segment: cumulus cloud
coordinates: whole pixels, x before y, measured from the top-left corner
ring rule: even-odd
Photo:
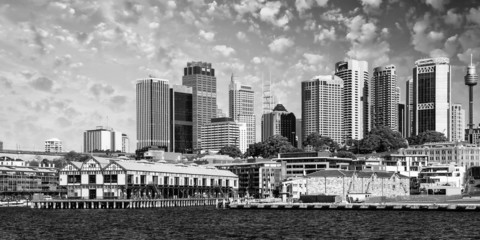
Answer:
[[[382,0],[361,0],[363,6],[369,6],[375,8],[379,8],[379,7],[382,2]]]
[[[431,6],[432,7],[436,10],[441,11],[443,11],[445,5],[449,3],[449,0],[426,0],[426,4]]]
[[[214,32],[209,32],[202,30],[200,30],[199,35],[206,40],[210,42],[214,40],[215,34]]]
[[[109,85],[105,84],[101,84],[97,83],[90,87],[90,92],[96,97],[98,97],[104,94],[107,95],[111,95],[114,91],[113,87]]]
[[[335,29],[334,26],[331,26],[330,29],[324,29],[326,28],[320,29],[320,32],[314,35],[314,42],[319,42],[323,43],[327,40],[332,40],[332,41],[336,39]]]
[[[479,25],[480,25],[480,7],[476,8],[471,8],[467,16],[467,20],[470,22],[475,23]]]
[[[30,85],[35,89],[43,91],[49,92],[52,90],[53,86],[53,81],[46,77],[40,77],[34,80],[35,81],[30,82]]]
[[[236,35],[237,39],[239,39],[241,41],[247,41],[247,38],[245,33],[241,31],[239,31]]]
[[[294,41],[289,38],[284,37],[280,37],[271,42],[268,46],[270,50],[271,51],[275,53],[282,53],[288,48],[294,45]]]
[[[217,45],[213,47],[213,50],[217,52],[226,57],[228,57],[236,52],[235,51],[233,48],[223,45]]]
[[[416,22],[413,27],[412,38],[412,44],[414,45],[414,49],[420,52],[428,54],[433,50],[436,49],[444,38],[444,33],[442,32],[433,30],[431,24],[432,26],[430,15],[426,14],[424,18]]]
[[[305,53],[304,52],[303,56],[307,61],[309,64],[313,65],[320,64],[324,59],[324,57],[320,55],[317,54]]]
[[[267,2],[261,9],[259,13],[260,15],[260,19],[266,22],[268,22],[278,27],[286,27],[290,20],[291,16],[290,12],[287,10],[285,14],[277,19],[277,16],[280,12],[282,5],[280,2],[274,1],[276,2]]]
[[[263,62],[263,59],[260,57],[255,56],[255,57],[252,58],[251,62],[255,64],[259,64]]]
[[[444,16],[444,19],[445,23],[458,28],[459,27],[461,27],[463,22],[463,15],[461,14],[457,14],[455,10],[453,9],[451,9],[447,11],[447,15]],[[479,18],[479,24],[480,22],[480,16]],[[480,11],[478,14],[480,15]]]
[[[295,2],[295,6],[297,10],[300,14],[303,14],[306,10],[310,9],[314,6],[315,2],[319,7],[324,7],[327,5],[328,1],[329,0],[296,0]]]

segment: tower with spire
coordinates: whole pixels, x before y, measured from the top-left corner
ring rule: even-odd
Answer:
[[[478,80],[478,76],[476,72],[475,66],[473,64],[472,53],[471,56],[471,62],[469,66],[467,68],[467,72],[464,78],[465,79],[465,83],[469,88],[469,122],[468,127],[469,125],[468,134],[468,140],[469,144],[474,142],[473,135],[473,125],[474,127],[473,120],[473,87],[477,84]]]

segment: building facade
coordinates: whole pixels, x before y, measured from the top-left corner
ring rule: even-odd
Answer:
[[[310,80],[302,82],[302,139],[299,139],[299,146],[307,138],[309,134],[317,132],[322,136],[327,136],[329,137],[338,143],[344,143],[343,124],[343,108],[342,103],[344,87],[343,80],[337,76],[316,76]]]
[[[370,95],[371,99],[371,115],[372,127],[384,126],[389,128],[394,131],[398,131],[398,115],[399,91],[397,84],[396,67],[393,65],[383,66],[374,68],[372,80],[370,85],[371,93]]]
[[[410,79],[406,81],[406,93],[405,114],[405,123],[406,129],[405,134],[405,138],[411,137],[413,132],[413,125],[412,127],[413,121],[413,78],[410,78]]]
[[[233,74],[232,73],[229,89],[229,116],[238,122],[246,123],[247,131],[247,139],[245,147],[243,146],[241,147],[246,149],[247,146],[256,142],[256,120],[254,112],[255,101],[254,100],[254,95],[255,93],[252,86],[240,84],[239,82],[235,81]]]
[[[170,118],[169,103],[169,89],[168,80],[154,78],[138,79],[136,85],[136,107],[137,129],[137,149],[153,146],[159,146],[164,148],[168,151],[170,145],[169,122]]]
[[[370,127],[369,116],[370,118],[368,80],[369,76],[368,71],[368,63],[365,61],[360,61],[351,59],[353,60],[337,62],[335,65],[335,75],[339,77],[343,80],[344,88],[342,100],[343,122],[343,129],[345,141],[349,139],[361,140],[370,131]]]
[[[270,137],[274,135],[280,135],[287,138],[290,143],[295,147],[297,146],[296,137],[296,118],[294,113],[287,111],[285,107],[281,104],[277,104],[273,111],[269,113],[262,114],[262,141],[264,141]]]
[[[238,177],[230,171],[219,170],[214,167],[188,166],[181,164],[171,164],[141,161],[119,161],[99,157],[95,157],[82,163],[74,162],[70,162],[63,168],[59,170],[59,178],[60,186],[67,188],[68,198],[94,199],[123,199],[146,198],[179,198],[202,197],[233,197],[238,192]]]
[[[451,121],[452,137],[451,141],[456,142],[460,142],[465,140],[465,128],[466,130],[465,123],[465,109],[463,109],[461,104],[452,104],[451,109],[452,120]]]
[[[130,151],[130,144],[129,139],[127,135],[122,133],[122,152],[127,153],[131,152]]]
[[[190,87],[179,85],[174,85],[170,90],[170,145],[171,145],[170,149],[172,152],[189,153],[193,153],[193,107],[192,88]]]
[[[410,146],[406,148],[399,149],[399,154],[412,155],[424,155],[428,156],[428,163],[447,164],[454,163],[460,166],[468,167],[473,166],[480,166],[480,146],[473,144],[467,144],[459,142],[444,142],[440,143],[426,143],[422,145],[416,145]]]
[[[240,124],[231,118],[212,118],[210,123],[203,125],[201,130],[202,138],[202,150],[206,150],[219,151],[223,147],[227,145],[232,145],[240,148],[240,146],[245,146],[245,142],[241,142],[241,140],[246,141],[240,137],[246,135],[246,124],[244,123]]]
[[[95,152],[108,151],[112,152],[123,151],[124,149],[125,140],[126,134],[124,137],[121,132],[115,131],[111,128],[101,127],[103,126],[97,126],[97,128],[92,130],[86,130],[84,133],[84,153]]]
[[[405,104],[401,103],[398,104],[397,112],[398,124],[398,129],[395,131],[397,131],[401,134],[403,138],[406,138],[406,121]]]
[[[192,136],[192,144],[194,150],[202,147],[201,142],[202,138],[201,133],[201,126],[210,122],[210,119],[215,118],[217,114],[217,92],[215,70],[210,63],[202,62],[188,62],[187,65],[184,69],[184,75],[182,78],[182,84],[192,88],[192,115],[193,119]]]
[[[448,58],[431,58],[429,59],[423,59],[416,61],[413,70],[413,131],[412,136],[429,130],[444,133],[449,142],[452,138],[451,119],[451,72]]]
[[[53,152],[57,153],[58,152],[62,152],[62,141],[56,138],[52,138],[45,141],[45,152]]]

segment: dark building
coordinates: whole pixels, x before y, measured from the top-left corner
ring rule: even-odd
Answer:
[[[288,112],[285,107],[281,104],[277,104],[277,105],[272,112],[263,114],[262,119],[262,141],[263,141],[274,135],[280,135],[287,138],[290,143],[297,148],[296,133],[296,118],[294,113]]]
[[[398,133],[399,131],[403,138],[406,138],[407,136],[406,126],[405,122],[405,104],[400,104],[399,102],[398,107]]]
[[[170,148],[172,152],[187,153],[193,153],[193,120],[192,97],[192,88],[186,86],[178,85],[174,85],[170,90],[170,141],[171,146]]]
[[[3,143],[4,142],[0,141],[0,151],[3,151]]]

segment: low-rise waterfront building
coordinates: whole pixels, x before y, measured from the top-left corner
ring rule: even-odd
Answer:
[[[480,166],[480,146],[473,144],[464,143],[460,142],[442,142],[438,143],[426,143],[422,145],[413,145],[406,148],[399,149],[399,154],[412,155],[424,155],[428,156],[428,163],[433,163],[448,164],[453,162],[461,166],[467,167],[474,166]]]
[[[59,171],[60,185],[68,190],[68,198],[97,199],[124,199],[147,198],[179,198],[202,197],[233,197],[238,192],[238,176],[229,171],[220,170],[212,166],[204,166],[177,164],[171,164],[156,162],[150,162],[145,160],[139,161],[124,161],[105,158],[94,157],[82,163],[76,162],[70,162],[63,168]]]
[[[351,197],[350,201],[363,200],[367,197],[388,197],[405,196],[410,195],[410,181],[408,177],[397,173],[389,172],[373,172],[353,171],[337,169],[324,169],[308,175],[306,177],[306,195],[333,195],[340,196],[344,201]]]
[[[281,195],[286,194],[287,196],[285,197],[288,197],[292,199],[300,199],[300,196],[305,195],[307,191],[306,188],[307,179],[303,177],[292,179],[285,181],[282,182],[282,190]]]
[[[281,170],[280,163],[272,161],[267,161],[263,162],[243,163],[220,164],[215,165],[217,168],[230,171],[237,175],[239,179],[239,187],[238,192],[240,197],[253,197],[257,198],[274,197],[278,195],[280,189],[281,179]]]
[[[428,166],[428,155],[415,155],[395,154],[391,154],[384,157],[383,164],[386,167],[384,171],[395,172],[411,178],[413,177],[417,178],[419,173],[424,167]]]
[[[463,189],[464,185],[465,173],[465,167],[459,166],[454,163],[449,164],[437,164],[423,167],[419,174],[420,189],[425,189],[429,187],[438,186],[446,186],[455,187]]]

